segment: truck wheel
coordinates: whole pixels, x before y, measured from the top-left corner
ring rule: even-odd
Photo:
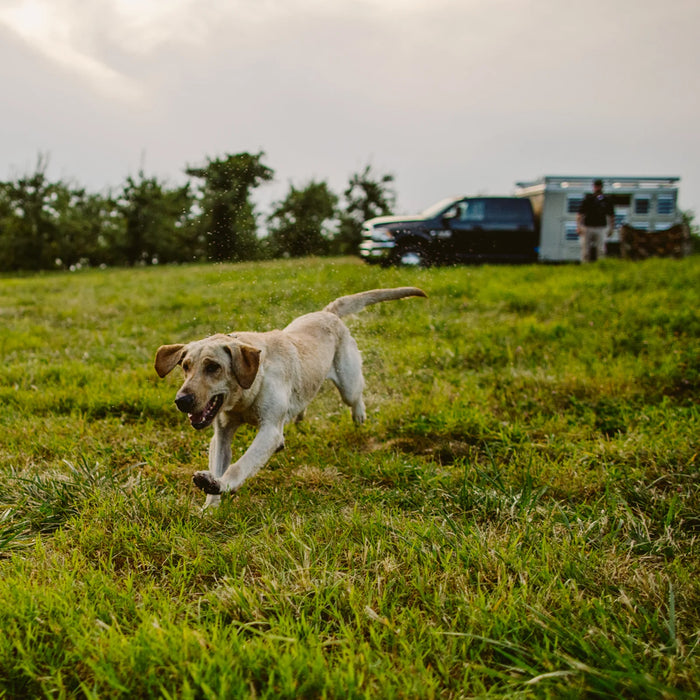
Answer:
[[[398,251],[395,260],[397,265],[408,267],[426,267],[428,264],[428,260],[425,254],[419,246],[413,245],[405,247]]]

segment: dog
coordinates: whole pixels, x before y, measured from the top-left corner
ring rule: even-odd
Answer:
[[[204,508],[219,504],[221,494],[238,489],[242,483],[265,465],[274,453],[284,448],[284,428],[291,421],[298,422],[326,379],[330,379],[336,386],[344,403],[350,407],[353,420],[358,426],[364,422],[366,413],[362,394],[364,387],[361,356],[355,340],[341,318],[358,312],[371,304],[413,296],[426,297],[425,292],[415,287],[377,289],[340,297],[321,310],[298,317],[282,330],[218,334],[191,343],[163,345],[156,351],[155,370],[162,379],[180,364],[184,374],[184,382],[175,396],[176,408],[188,415],[193,429],[202,430],[213,424],[214,432],[210,445],[207,471],[197,471],[193,477],[194,484],[207,494]],[[258,431],[248,449],[235,463],[231,464],[231,444],[237,428],[243,424],[257,425]]]

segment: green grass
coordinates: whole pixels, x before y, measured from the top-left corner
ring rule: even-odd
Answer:
[[[687,697],[700,694],[700,315],[700,257],[631,264],[610,259],[591,266],[462,267],[425,270],[380,270],[349,259],[103,271],[0,278],[0,461],[0,697],[149,697],[182,698],[262,697],[395,698],[429,697]],[[358,430],[332,387],[325,388],[309,408],[305,424],[287,429],[286,449],[217,510],[201,514],[202,494],[191,485],[191,473],[205,467],[209,435],[194,432],[172,404],[179,376],[158,380],[151,365],[159,344],[196,339],[217,331],[273,329],[348,292],[409,284],[424,287],[430,297],[377,305],[348,320],[364,356],[368,423]],[[237,455],[251,442],[253,430],[243,430],[233,446]]]

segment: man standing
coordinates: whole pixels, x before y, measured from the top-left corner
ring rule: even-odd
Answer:
[[[597,254],[596,259],[605,257],[605,238],[612,236],[614,221],[614,208],[611,200],[603,192],[603,181],[597,178],[593,184],[593,193],[587,193],[579,208],[577,219],[577,233],[581,241],[581,263],[590,262],[590,251],[592,246],[596,247]]]

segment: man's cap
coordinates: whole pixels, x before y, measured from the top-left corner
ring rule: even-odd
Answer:
[[[603,181],[600,179],[595,179],[593,183],[595,187],[596,186],[601,187],[603,186]]]

